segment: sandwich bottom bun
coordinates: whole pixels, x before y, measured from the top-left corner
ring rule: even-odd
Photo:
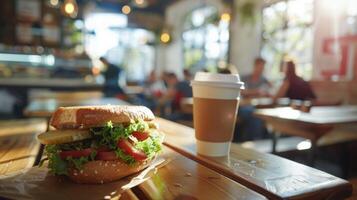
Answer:
[[[69,168],[68,173],[69,178],[73,181],[77,183],[96,184],[101,184],[117,180],[140,171],[149,166],[152,160],[142,161],[137,163],[133,165],[129,165],[120,160],[106,161],[99,160],[97,161],[91,161],[83,165],[83,169],[79,170],[73,168]]]

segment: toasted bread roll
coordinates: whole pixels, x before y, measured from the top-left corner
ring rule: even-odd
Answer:
[[[117,106],[109,105],[107,106],[88,106],[66,107],[61,107],[56,110],[51,119],[50,124],[57,129],[77,129],[81,128],[84,129],[94,127],[100,127],[105,125],[110,120],[113,124],[126,123],[130,123],[137,120],[150,121],[154,119],[154,115],[149,108],[142,106]]]
[[[97,161],[91,161],[83,165],[83,169],[79,170],[71,168],[69,170],[69,175],[68,173],[69,178],[75,182],[80,183],[87,183],[92,184],[105,183],[117,180],[129,175],[133,174],[147,167],[153,160],[148,161],[138,162],[134,165],[129,165],[120,160],[106,161],[99,160]]]

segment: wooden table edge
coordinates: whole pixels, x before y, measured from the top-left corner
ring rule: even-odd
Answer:
[[[209,158],[204,158],[203,156],[199,157],[196,156],[195,153],[187,149],[177,147],[177,146],[164,142],[164,146],[165,145],[177,152],[217,172],[259,193],[265,196],[270,199],[300,199],[303,197],[308,197],[312,198],[314,192],[327,190],[332,187],[338,185],[335,189],[339,189],[337,192],[332,193],[328,193],[336,197],[347,197],[351,196],[352,192],[352,184],[345,180],[340,178],[333,180],[334,184],[332,184],[325,188],[316,190],[317,185],[305,194],[297,193],[296,194],[292,193],[288,193],[288,195],[280,196],[254,183],[242,176],[233,175],[231,171],[227,169],[220,167],[220,165],[213,162],[209,162]],[[164,121],[169,121],[164,119],[159,118],[159,120]],[[179,125],[186,128],[191,128],[180,124]],[[277,155],[268,154],[272,156],[276,156]],[[170,121],[172,123],[176,123],[171,121]],[[166,130],[161,130],[164,132]],[[280,159],[285,159],[284,157]],[[255,150],[250,150],[253,151]]]
[[[163,143],[168,147],[188,158],[191,159],[204,166],[239,183],[244,186],[265,196],[270,199],[302,199],[302,197],[307,197],[312,196],[312,193],[323,190],[327,190],[332,187],[336,185],[334,192],[338,187],[339,189],[337,193],[329,193],[334,197],[338,197],[338,199],[343,199],[351,196],[353,187],[352,188],[352,184],[345,180],[341,179],[337,179],[332,181],[333,184],[329,185],[329,186],[319,190],[315,190],[316,187],[313,188],[305,194],[298,193],[294,194],[295,193],[289,193],[288,195],[280,196],[277,195],[272,192],[268,191],[267,189],[253,183],[244,177],[242,176],[236,176],[231,173],[228,169],[222,169],[219,165],[214,162],[207,162],[199,158],[192,154],[192,152],[182,150],[170,144]]]
[[[259,108],[253,112],[253,115],[259,118],[268,122],[269,121],[273,121],[292,122],[300,124],[308,125],[313,126],[326,126],[327,123],[330,125],[328,126],[334,126],[344,124],[352,124],[357,122],[354,120],[345,121],[341,122],[321,122],[317,121],[312,122],[307,120],[289,118],[285,118],[273,115],[264,114],[261,110],[264,110],[265,108]],[[275,109],[273,108],[266,108],[268,109]],[[300,112],[302,112],[301,110]]]

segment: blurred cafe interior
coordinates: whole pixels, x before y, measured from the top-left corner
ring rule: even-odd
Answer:
[[[143,105],[151,109],[157,117],[188,127],[195,128],[193,119],[194,103],[190,82],[198,72],[230,74],[239,74],[245,88],[241,93],[234,134],[232,143],[242,148],[275,155],[306,165],[347,180],[357,187],[357,63],[357,0],[117,0],[1,0],[0,12],[0,140],[4,146],[0,148],[0,153],[12,150],[3,134],[8,135],[42,122],[48,119],[48,111],[52,111],[61,106],[107,104],[115,104],[119,101],[135,105]]]

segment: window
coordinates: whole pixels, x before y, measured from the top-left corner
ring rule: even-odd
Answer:
[[[261,55],[267,60],[267,66],[270,70],[271,74],[268,75],[274,79],[279,78],[280,72],[280,64],[284,56],[288,55],[296,60],[297,68],[297,72],[306,79],[310,79],[312,75],[312,61],[313,39],[313,32],[312,28],[313,16],[313,0],[284,0],[268,6],[263,9],[263,31],[262,36],[263,42],[261,51]]]
[[[85,20],[86,33],[85,42],[85,50],[92,59],[97,59],[101,56],[106,56],[109,61],[114,64],[125,69],[127,81],[139,82],[143,81],[153,68],[155,59],[155,50],[153,46],[148,44],[154,42],[155,38],[155,34],[152,32],[144,29],[127,27],[127,17],[121,14],[103,13],[96,13],[89,16]]]
[[[211,71],[215,71],[221,62],[226,63],[228,55],[229,27],[229,14],[223,14],[220,16],[217,8],[209,6],[196,9],[187,16],[184,23],[183,42],[184,60],[185,68],[195,72],[204,69]]]

